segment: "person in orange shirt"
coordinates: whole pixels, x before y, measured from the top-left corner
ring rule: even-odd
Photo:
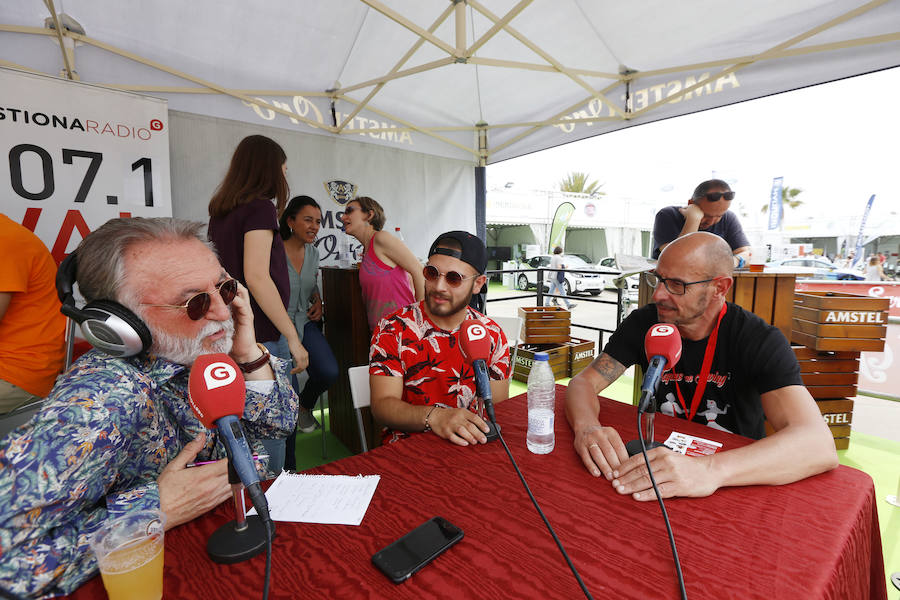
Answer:
[[[55,290],[56,265],[46,246],[34,233],[0,213],[0,255],[5,256],[0,262],[0,414],[5,414],[33,400],[46,397],[65,363],[65,318],[60,311],[60,303]]]

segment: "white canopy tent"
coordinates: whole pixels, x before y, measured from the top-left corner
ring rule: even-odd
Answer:
[[[900,65],[900,0],[759,0],[750,4],[709,0],[621,2],[602,0],[273,0],[264,3],[233,0],[119,0],[20,0],[0,4],[0,64],[166,98],[172,110],[349,139],[484,165],[609,131]],[[484,174],[476,171],[476,204],[484,205]]]

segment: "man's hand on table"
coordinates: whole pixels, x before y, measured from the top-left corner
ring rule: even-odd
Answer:
[[[161,510],[166,516],[166,529],[185,523],[207,512],[231,496],[231,489],[228,480],[226,459],[219,460],[213,464],[187,468],[187,464],[194,460],[206,443],[206,434],[202,433],[184,447],[178,455],[163,469],[157,480]]]
[[[598,423],[579,428],[575,436],[574,445],[576,452],[580,456],[585,467],[594,477],[598,477],[602,474],[610,482],[613,478],[613,471],[628,459],[628,454],[622,441],[617,431],[610,427],[604,427]]]
[[[437,407],[431,410],[428,420],[432,431],[441,438],[446,439],[457,445],[464,446],[487,443],[486,433],[491,431],[484,420],[474,413],[466,409],[456,408],[443,408]]]
[[[712,456],[696,457],[689,457],[664,447],[659,447],[648,450],[647,454],[658,489],[662,498],[679,497],[703,497],[711,495],[720,486],[716,483],[712,462]],[[643,457],[640,453],[627,459],[613,470],[612,487],[620,494],[631,494],[634,499],[641,501],[647,501],[656,499]]]

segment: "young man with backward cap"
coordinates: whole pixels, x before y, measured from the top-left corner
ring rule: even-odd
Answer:
[[[487,365],[494,404],[508,399],[509,349],[504,332],[495,322],[469,306],[472,295],[479,292],[486,283],[487,254],[483,242],[472,234],[462,231],[450,231],[439,236],[431,247],[427,264],[424,268],[425,299],[392,313],[381,320],[373,335],[370,351],[370,367],[371,408],[375,418],[386,426],[384,442],[395,441],[413,432],[430,432],[462,447],[487,442],[488,425],[475,412],[477,408],[474,369],[463,357],[459,343],[460,325],[471,318],[482,323],[491,339],[491,353]]]

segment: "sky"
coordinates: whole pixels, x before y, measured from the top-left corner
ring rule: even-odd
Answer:
[[[737,193],[731,209],[741,213],[745,225],[766,224],[761,208],[768,203],[773,177],[784,176],[784,185],[802,189],[803,207],[785,211],[785,226],[821,218],[859,220],[870,194],[877,194],[868,222],[900,221],[900,67],[884,71],[623,130],[487,166],[488,190],[500,188],[511,182],[515,190],[556,190],[561,179],[571,171],[588,172],[591,179],[604,183],[601,189],[612,196],[650,200],[658,206],[685,204],[696,184],[712,177],[726,179]]]

